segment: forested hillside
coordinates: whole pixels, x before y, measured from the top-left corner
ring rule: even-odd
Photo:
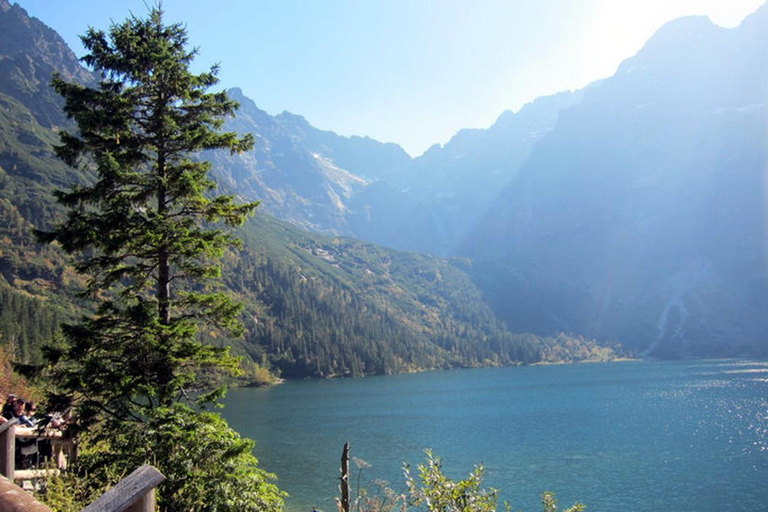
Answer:
[[[249,306],[249,346],[263,351],[284,376],[361,375],[367,373],[390,373],[423,369],[539,361],[541,356],[537,337],[513,334],[495,320],[490,309],[465,273],[450,263],[429,256],[393,251],[351,239],[329,237],[304,233],[287,224],[260,216],[243,230],[247,248],[234,262],[226,277],[227,283],[245,297]]]
[[[311,234],[269,217],[258,215],[241,230],[247,246],[227,268],[225,279],[229,287],[240,295],[247,305],[247,338],[241,346],[254,361],[266,360],[285,377],[315,376],[320,377],[394,373],[428,369],[517,364],[550,361],[606,360],[615,356],[613,350],[579,337],[562,335],[549,337],[513,333],[495,318],[491,308],[468,276],[469,260],[447,261],[427,255],[395,251],[352,239]]]

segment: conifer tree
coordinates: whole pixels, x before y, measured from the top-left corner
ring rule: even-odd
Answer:
[[[65,98],[65,113],[77,123],[78,134],[62,132],[57,154],[70,165],[96,168],[96,183],[58,193],[58,200],[69,208],[67,219],[41,238],[60,242],[66,251],[80,256],[76,268],[89,276],[87,293],[100,301],[98,314],[64,331],[70,343],[83,353],[70,354],[83,378],[74,387],[85,385],[101,412],[121,418],[133,413],[134,395],[152,406],[168,406],[197,383],[194,369],[232,364],[228,354],[196,342],[196,322],[203,321],[237,333],[240,307],[223,294],[209,290],[205,281],[221,274],[217,259],[227,247],[238,242],[229,234],[209,226],[219,220],[236,227],[256,208],[256,203],[237,205],[231,196],[209,197],[215,185],[207,176],[211,164],[190,158],[201,150],[223,148],[238,152],[252,147],[253,136],[239,138],[233,133],[218,133],[224,117],[232,114],[237,105],[224,94],[205,91],[217,82],[216,69],[195,76],[189,68],[195,52],[186,50],[187,38],[182,25],[164,25],[161,10],[153,9],[147,19],[132,18],[111,28],[109,35],[91,28],[82,40],[89,53],[82,60],[102,77],[97,90],[54,77],[52,86]],[[112,351],[120,351],[121,360],[106,361]],[[105,351],[102,357],[93,358],[95,346]],[[75,376],[64,375],[66,384]]]
[[[153,8],[146,19],[132,17],[105,32],[91,28],[81,39],[88,53],[82,60],[101,78],[96,89],[54,77],[51,84],[65,100],[64,112],[77,123],[77,133],[62,132],[57,155],[70,165],[95,171],[95,182],[58,193],[58,200],[68,208],[66,219],[39,238],[60,243],[66,251],[77,256],[77,269],[88,276],[87,296],[96,301],[97,309],[77,323],[63,326],[64,341],[45,351],[58,399],[74,400],[81,426],[98,449],[81,458],[80,467],[92,479],[112,479],[143,462],[156,463],[169,479],[158,494],[164,510],[273,510],[282,506],[281,494],[256,466],[249,441],[241,439],[216,415],[200,412],[197,406],[215,400],[222,390],[214,386],[216,372],[237,370],[237,361],[224,349],[201,343],[197,334],[200,324],[238,334],[240,306],[216,289],[220,256],[238,240],[217,225],[239,226],[258,203],[237,204],[232,196],[214,196],[209,163],[191,158],[203,150],[226,149],[235,152],[250,149],[254,137],[219,132],[225,117],[233,114],[238,105],[223,93],[206,92],[217,83],[217,68],[196,75],[189,70],[196,51],[187,49],[187,36],[183,25],[165,25],[161,9]]]

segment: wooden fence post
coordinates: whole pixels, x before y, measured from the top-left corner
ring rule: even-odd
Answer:
[[[136,470],[105,493],[98,499],[80,511],[83,512],[155,512],[155,488],[166,479],[157,469],[150,465],[146,464]]]
[[[341,506],[342,512],[350,512],[350,493],[349,470],[349,443],[347,442],[344,446],[341,459],[341,481],[340,485],[341,495]]]
[[[0,473],[12,482],[14,481],[15,458],[15,427],[19,422],[19,418],[12,418],[0,426]]]

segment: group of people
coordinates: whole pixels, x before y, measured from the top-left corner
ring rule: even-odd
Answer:
[[[18,426],[25,427],[61,427],[63,422],[58,416],[46,416],[41,424],[36,415],[36,403],[28,401],[14,394],[9,394],[0,413],[0,424],[5,423],[15,418],[19,420]],[[15,464],[17,469],[26,469],[39,466],[41,462],[50,458],[52,454],[51,440],[34,436],[35,437],[16,438]]]
[[[14,418],[19,418],[19,426],[30,427],[36,427],[36,422],[35,414],[36,412],[36,407],[35,403],[31,401],[27,401],[20,397],[14,394],[9,394],[0,414],[0,424],[4,423]]]

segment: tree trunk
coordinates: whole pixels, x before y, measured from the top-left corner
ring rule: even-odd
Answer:
[[[158,270],[157,293],[159,321],[161,325],[170,325],[170,273],[168,241],[164,238],[170,235],[164,231],[162,240],[158,249]],[[158,174],[157,209],[158,218],[163,222],[166,212],[166,199],[167,193],[165,183],[165,155],[161,153],[158,156]]]

